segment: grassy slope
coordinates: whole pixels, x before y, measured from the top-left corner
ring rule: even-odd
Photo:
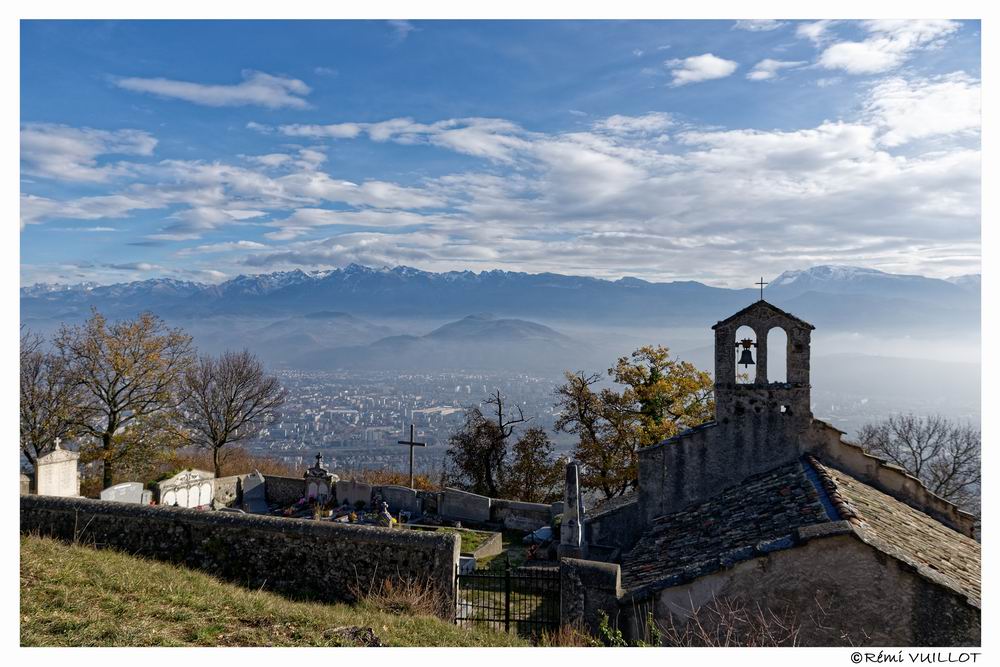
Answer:
[[[324,604],[291,601],[270,592],[254,591],[220,581],[204,573],[110,551],[70,545],[48,539],[22,536],[20,545],[21,567],[21,645],[105,646],[192,645],[213,646],[326,646],[351,645],[350,640],[332,630],[348,626],[371,627],[384,645],[411,646],[501,646],[524,645],[515,637],[485,630],[467,630],[430,616],[410,617],[385,613],[368,605]]]

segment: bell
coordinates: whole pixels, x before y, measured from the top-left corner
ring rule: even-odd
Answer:
[[[746,366],[755,364],[753,359],[751,349],[743,349],[738,364]]]

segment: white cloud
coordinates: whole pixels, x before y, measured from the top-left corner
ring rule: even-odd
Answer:
[[[390,141],[402,144],[429,143],[469,155],[504,162],[511,161],[513,152],[527,147],[527,142],[517,135],[523,132],[517,125],[505,120],[493,118],[473,118],[451,119],[430,124],[422,124],[410,118],[395,118],[375,123],[341,123],[329,125],[283,125],[278,127],[278,131],[286,136],[322,138],[354,138],[364,131],[372,140],[380,142]]]
[[[102,267],[118,271],[137,272],[146,272],[162,270],[162,266],[148,262],[130,262],[126,263],[115,263],[103,264]]]
[[[628,134],[637,133],[646,134],[662,132],[675,123],[669,114],[662,112],[650,112],[641,116],[635,116],[613,115],[594,123],[593,128],[598,131],[608,132],[614,134]]]
[[[161,204],[149,202],[139,198],[118,194],[84,197],[66,201],[60,201],[29,194],[22,194],[20,198],[20,219],[21,227],[31,224],[38,224],[48,219],[64,219],[95,220],[109,218],[123,218],[134,211],[159,208]]]
[[[228,252],[252,250],[263,250],[268,248],[267,244],[246,240],[238,240],[240,241],[213,243],[183,249],[177,252],[177,256],[187,256],[201,254],[228,253]]]
[[[64,125],[40,123],[27,123],[22,126],[20,136],[22,169],[24,174],[66,181],[99,182],[128,173],[128,166],[123,163],[100,162],[99,158],[108,155],[150,156],[158,142],[153,136],[144,131],[130,129],[113,131],[71,127]]]
[[[178,99],[201,105],[216,107],[253,105],[269,108],[287,108],[304,109],[310,107],[304,98],[312,90],[301,80],[249,70],[242,72],[243,81],[237,84],[207,84],[158,78],[125,77],[113,80],[116,85],[127,90],[152,94],[162,97]]]
[[[830,28],[837,22],[830,20],[821,20],[813,22],[801,23],[796,27],[796,36],[804,39],[808,39],[815,44],[820,44],[828,38]]]
[[[874,122],[884,129],[879,141],[886,146],[898,146],[913,140],[942,135],[952,135],[962,133],[975,134],[979,132],[981,121],[981,84],[961,71],[947,75],[931,79],[908,80],[898,77],[886,79],[876,84],[870,92],[866,106]]]
[[[673,76],[672,86],[679,86],[697,82],[728,77],[739,67],[736,62],[720,58],[710,53],[697,56],[669,60],[665,63],[670,69]]]
[[[386,22],[394,31],[399,40],[405,40],[410,32],[417,30],[408,20],[390,20]]]
[[[902,65],[916,49],[933,47],[958,29],[959,23],[948,20],[929,19],[925,20],[879,20],[865,21],[862,25],[869,35],[867,39],[857,42],[839,42],[831,44],[820,55],[818,64],[827,69],[840,69],[852,74],[869,74],[885,72]]]
[[[750,19],[746,20],[737,20],[732,28],[736,29],[754,32],[769,31],[775,30],[785,25],[784,22],[772,19]]]
[[[783,61],[772,59],[764,59],[756,64],[746,78],[754,81],[764,80],[768,80],[776,78],[780,70],[799,67],[806,65],[806,61]]]
[[[298,124],[284,125],[279,128],[280,132],[287,136],[317,138],[356,138],[361,132],[364,125],[356,123],[341,123],[326,125],[304,125]],[[266,126],[255,124],[253,129],[260,129]]]

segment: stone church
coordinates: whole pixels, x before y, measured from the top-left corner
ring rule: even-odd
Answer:
[[[585,515],[578,557],[563,559],[563,614],[590,625],[599,609],[615,617],[625,634],[640,635],[643,620],[650,611],[659,624],[681,621],[715,599],[739,599],[772,611],[793,610],[799,630],[798,643],[806,645],[975,645],[980,643],[980,545],[974,538],[974,517],[927,490],[919,480],[845,440],[840,430],[812,416],[810,394],[810,337],[814,326],[762,300],[715,324],[715,420],[639,451],[638,492],[600,505]],[[786,373],[782,381],[769,381],[767,340],[774,327],[784,331]]]

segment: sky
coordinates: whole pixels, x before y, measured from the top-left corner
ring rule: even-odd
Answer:
[[[745,287],[761,276],[828,263],[944,277],[980,272],[980,27],[978,21],[713,21],[22,21],[21,26],[21,282],[112,283],[160,277],[216,283],[240,274],[329,269],[355,263],[378,267],[404,265],[432,271],[495,269],[654,280],[697,280],[718,286]]]

